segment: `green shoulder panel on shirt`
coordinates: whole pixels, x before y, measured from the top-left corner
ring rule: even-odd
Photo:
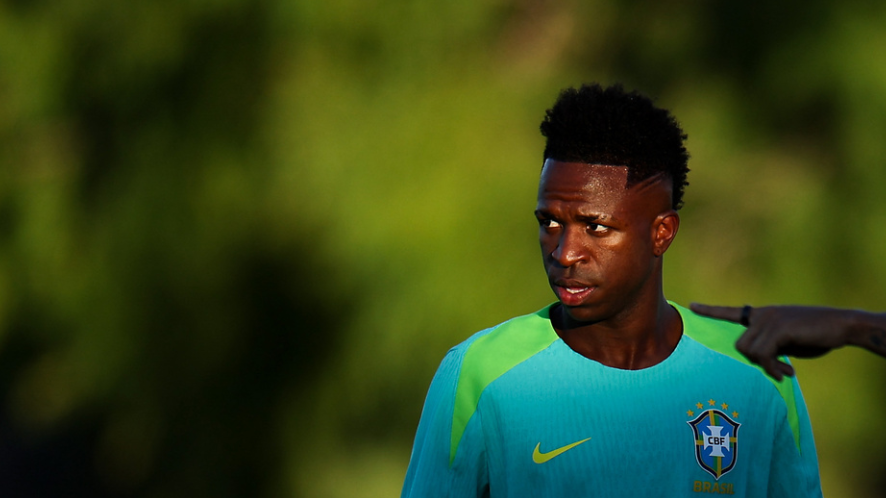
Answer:
[[[558,337],[550,324],[549,313],[550,306],[535,313],[515,318],[501,324],[469,345],[462,362],[456,389],[451,435],[450,466],[454,460],[459,443],[470,419],[476,411],[481,394],[488,385],[514,367],[551,345]]]
[[[735,343],[745,330],[744,326],[732,322],[700,316],[688,309],[671,302],[670,304],[679,312],[682,318],[684,327],[684,334],[710,349],[758,369],[768,379],[774,384],[786,403],[788,420],[798,449],[800,448],[800,436],[799,419],[794,388],[794,381],[786,376],[782,381],[778,381],[770,376],[760,367],[749,360],[735,348]]]

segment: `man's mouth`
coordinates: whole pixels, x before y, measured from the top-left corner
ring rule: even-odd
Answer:
[[[563,305],[570,306],[576,306],[582,303],[597,287],[570,285],[555,285],[554,288],[556,294],[559,300]]]

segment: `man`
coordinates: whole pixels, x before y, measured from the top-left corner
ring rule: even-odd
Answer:
[[[768,306],[759,308],[715,306],[692,303],[690,308],[697,313],[714,318],[740,323],[748,328],[736,343],[736,348],[752,361],[762,366],[771,375],[780,381],[783,375],[794,376],[792,365],[778,359],[781,354],[804,358],[818,357],[836,348],[851,345],[864,348],[886,358],[886,313],[875,313],[867,311],[810,306]]]
[[[540,127],[547,139],[536,210],[544,266],[558,302],[532,314],[519,317],[478,333],[448,352],[433,380],[422,412],[402,497],[461,497],[702,496],[709,493],[753,497],[821,496],[814,442],[804,402],[794,378],[778,383],[744,360],[732,345],[744,329],[735,324],[703,318],[665,300],[662,289],[662,258],[677,233],[688,159],[682,130],[670,114],[638,93],[594,85],[563,91]]]

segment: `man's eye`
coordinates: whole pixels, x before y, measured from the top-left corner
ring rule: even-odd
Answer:
[[[561,227],[559,223],[553,220],[549,219],[543,219],[539,220],[539,222],[542,227],[549,228],[556,228]]]
[[[609,228],[605,226],[600,224],[593,223],[589,223],[588,226],[588,231],[601,233],[606,231]]]

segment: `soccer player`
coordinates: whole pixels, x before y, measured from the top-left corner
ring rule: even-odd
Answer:
[[[794,376],[794,371],[791,365],[777,358],[781,355],[810,358],[822,355],[836,348],[848,345],[861,347],[886,358],[886,313],[874,313],[866,311],[810,306],[798,306],[784,305],[753,308],[749,306],[739,307],[715,306],[693,303],[689,307],[698,314],[743,324],[747,329],[736,343],[736,348],[752,361],[762,366],[770,375],[780,380],[783,375]]]
[[[557,302],[475,334],[446,354],[428,390],[401,496],[405,498],[452,497],[630,497],[647,496],[692,497],[719,494],[747,497],[808,497],[821,495],[816,452],[805,405],[795,378],[774,381],[735,350],[734,343],[745,328],[732,323],[705,318],[666,300],[662,288],[662,258],[677,234],[688,160],[684,133],[668,111],[655,107],[647,97],[615,87],[586,86],[564,90],[543,120],[540,131],[547,138],[536,207],[543,263]]]

